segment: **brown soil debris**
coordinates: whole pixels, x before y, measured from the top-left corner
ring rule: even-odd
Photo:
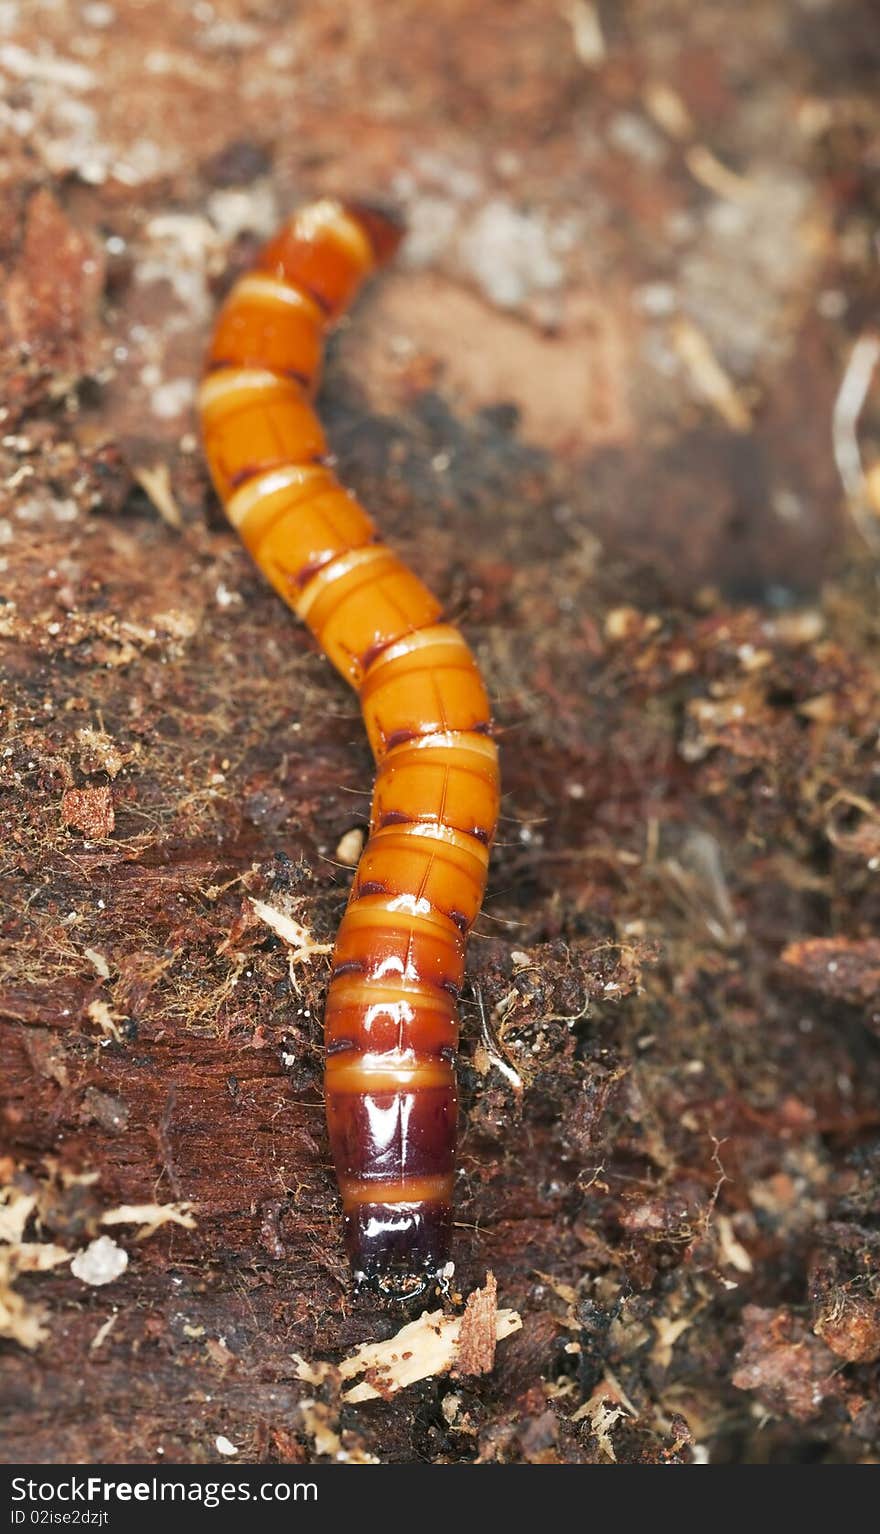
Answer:
[[[804,985],[830,997],[856,1004],[880,1006],[880,939],[874,938],[855,940],[839,937],[800,941],[789,945],[781,953],[781,962],[790,968]]]
[[[94,839],[110,836],[114,828],[115,820],[112,792],[108,785],[93,788],[69,789],[64,794],[61,803],[61,815],[65,826],[82,832],[87,838]]]
[[[771,1412],[792,1416],[803,1423],[820,1415],[827,1398],[839,1392],[834,1358],[824,1343],[812,1337],[786,1308],[772,1310],[749,1305],[743,1312],[744,1344],[732,1376],[732,1382],[738,1389],[755,1392],[760,1402]]]
[[[101,244],[77,230],[46,186],[34,192],[26,207],[20,253],[3,287],[5,321],[11,346],[25,349],[33,363],[72,380],[89,370],[93,358],[92,346],[97,329],[98,309],[104,283],[104,260]]]

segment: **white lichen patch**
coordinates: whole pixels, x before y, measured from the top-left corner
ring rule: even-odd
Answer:
[[[765,166],[741,184],[736,198],[719,198],[708,206],[699,236],[680,264],[679,285],[682,308],[697,329],[703,332],[719,364],[736,379],[749,377],[760,357],[783,354],[792,341],[785,306],[808,287],[809,272],[821,260],[824,246],[823,212],[811,197],[808,183],[789,166]]]
[[[413,156],[413,172],[403,172],[395,179],[394,196],[405,207],[407,234],[402,257],[411,268],[436,268],[446,263],[477,288],[492,305],[507,310],[519,309],[536,296],[561,289],[565,277],[563,257],[577,245],[582,235],[582,219],[576,215],[567,219],[553,218],[547,208],[521,206],[512,198],[489,194],[482,175],[476,169],[451,158],[423,153]]]
[[[134,269],[139,285],[147,286],[158,283],[167,283],[182,307],[200,318],[210,313],[211,301],[207,286],[207,272],[220,256],[220,242],[213,226],[209,220],[199,215],[178,213],[165,213],[152,218],[146,226],[147,252]]]
[[[15,43],[8,42],[0,46],[0,69],[14,78],[32,82],[36,81],[61,86],[66,90],[83,91],[91,89],[96,83],[94,72],[80,64],[45,50],[30,51]]]
[[[514,308],[520,305],[534,292],[552,290],[562,283],[563,269],[553,247],[552,236],[548,222],[539,214],[522,212],[506,200],[496,198],[489,201],[470,222],[459,239],[459,255],[467,271],[490,300],[501,308]]]
[[[108,1236],[100,1236],[75,1255],[71,1263],[71,1272],[82,1282],[90,1286],[103,1286],[116,1280],[126,1270],[129,1260],[127,1252]]]

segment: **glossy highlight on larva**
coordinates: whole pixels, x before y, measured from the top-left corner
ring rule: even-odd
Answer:
[[[401,231],[387,215],[362,205],[325,200],[299,210],[261,252],[254,269],[234,286],[217,321],[200,395],[205,450],[212,476],[231,523],[275,589],[311,630],[333,664],[358,693],[377,768],[369,833],[337,937],[325,1015],[327,1124],[342,1200],[346,1244],[357,1279],[375,1279],[392,1292],[439,1273],[449,1258],[457,1111],[454,1064],[467,935],[481,907],[499,803],[498,763],[487,695],[473,655],[430,591],[384,543],[372,519],[327,467],[327,444],[313,405],[325,334],[353,299],[363,280],[395,251]]]

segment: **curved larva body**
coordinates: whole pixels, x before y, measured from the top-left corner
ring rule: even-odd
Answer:
[[[398,244],[394,224],[371,210],[326,201],[301,210],[261,252],[255,270],[235,285],[218,320],[200,398],[206,454],[217,491],[246,546],[281,596],[308,625],[334,665],[358,692],[377,767],[370,831],[336,943],[325,1017],[327,1122],[343,1203],[347,1246],[357,1275],[390,1278],[437,1273],[448,1257],[456,1122],[455,1056],[467,934],[480,909],[498,809],[498,767],[486,692],[471,652],[424,584],[384,545],[372,520],[324,464],[326,442],[312,404],[324,333],[350,302],[361,282]]]

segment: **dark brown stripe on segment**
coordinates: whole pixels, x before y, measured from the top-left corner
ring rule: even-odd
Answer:
[[[451,1236],[451,1209],[448,1203],[423,1202],[411,1205],[363,1204],[344,1212],[343,1227],[346,1246],[356,1277],[369,1279],[386,1275],[437,1274],[448,1262]]]
[[[380,828],[410,824],[416,823],[414,817],[402,811],[391,810],[383,814],[378,823]]]
[[[321,559],[313,560],[292,572],[287,572],[287,579],[291,587],[297,590],[302,590],[314,577],[341,556],[337,551]],[[357,545],[354,547],[361,547],[364,545]],[[350,552],[347,548],[344,553]]]
[[[313,380],[311,376],[300,372],[292,368],[286,368],[279,371],[281,376],[295,383],[304,391],[309,391]]]
[[[425,900],[428,910],[421,909],[411,917],[416,924],[429,924],[443,931],[443,923],[447,922],[457,932],[466,936],[471,924],[468,918],[461,912],[455,909],[448,910],[423,896],[419,896]],[[392,887],[380,881],[366,881],[362,884],[354,883],[349,899],[350,907],[369,897],[389,897],[393,899],[401,895],[411,894],[411,891],[397,891]],[[388,911],[388,907],[380,906],[379,909]],[[426,977],[425,984],[432,984]],[[390,910],[388,919],[392,919]]]
[[[365,674],[381,655],[394,646],[404,643],[408,639],[426,630],[443,624],[444,619],[442,611],[427,623],[410,628],[404,633],[377,641],[366,649],[358,658]]]
[[[367,966],[366,961],[358,959],[353,959],[341,963],[335,966],[332,971],[332,978],[337,978],[349,974],[357,974],[364,975],[367,971]]]
[[[261,475],[269,473],[281,468],[317,465],[325,465],[330,461],[325,455],[313,454],[293,459],[286,457],[267,460],[255,465],[251,464],[244,466],[229,477],[230,488],[238,490],[251,480]]]
[[[482,827],[461,827],[453,825],[447,821],[438,821],[430,817],[413,816],[401,811],[392,810],[384,813],[376,822],[376,829],[380,830],[395,826],[418,825],[441,825],[454,831],[459,835],[472,837],[482,845],[489,846],[493,834]],[[449,912],[450,919],[456,920],[454,913]]]
[[[230,486],[234,489],[238,489],[259,475],[267,471],[265,464],[248,464],[229,477]],[[269,465],[270,469],[278,466],[281,460],[275,460]]]
[[[344,558],[353,551],[372,547],[385,541],[380,534],[374,533],[363,542],[347,544],[343,549],[338,549],[324,558],[312,561],[294,572],[289,573],[287,577],[291,585],[300,591],[311,580],[336,561]],[[326,487],[322,487],[314,498],[326,493]],[[300,507],[298,502],[291,510],[295,511]]]
[[[395,747],[413,742],[422,738],[426,735],[434,735],[440,733],[445,735],[462,736],[473,734],[484,736],[492,736],[492,726],[491,721],[481,721],[471,726],[467,729],[449,730],[432,722],[425,731],[409,728],[405,728],[394,731],[384,739],[385,750],[389,751]]]
[[[394,644],[399,642],[399,638],[391,638],[375,642],[364,651],[358,658],[364,673],[364,680],[368,670],[378,658],[382,654]]]
[[[331,972],[331,982],[349,975],[359,975],[364,981],[388,985],[389,978],[384,971],[387,956],[383,954],[371,964],[366,959],[351,959],[334,966]],[[456,1003],[460,998],[462,985],[450,976],[442,976],[435,978],[425,974],[412,977],[414,986],[430,995],[449,995]],[[392,980],[396,984],[400,983],[399,975],[395,973]]]
[[[204,375],[208,376],[221,371],[247,371],[251,369],[266,371],[295,383],[304,391],[309,390],[313,381],[311,377],[292,368],[274,369],[267,368],[263,359],[256,357],[250,362],[230,358],[212,359],[207,362],[204,369]]]
[[[385,745],[387,751],[397,746],[409,743],[412,741],[420,738],[420,731],[408,729],[398,729],[385,738]]]
[[[293,281],[281,273],[276,279],[292,289],[300,292],[313,301],[326,317],[332,316],[333,311],[332,306],[317,289],[300,277]]]
[[[358,1045],[354,1039],[341,1037],[327,1041],[325,1048],[325,1054],[330,1056],[358,1050]]]

